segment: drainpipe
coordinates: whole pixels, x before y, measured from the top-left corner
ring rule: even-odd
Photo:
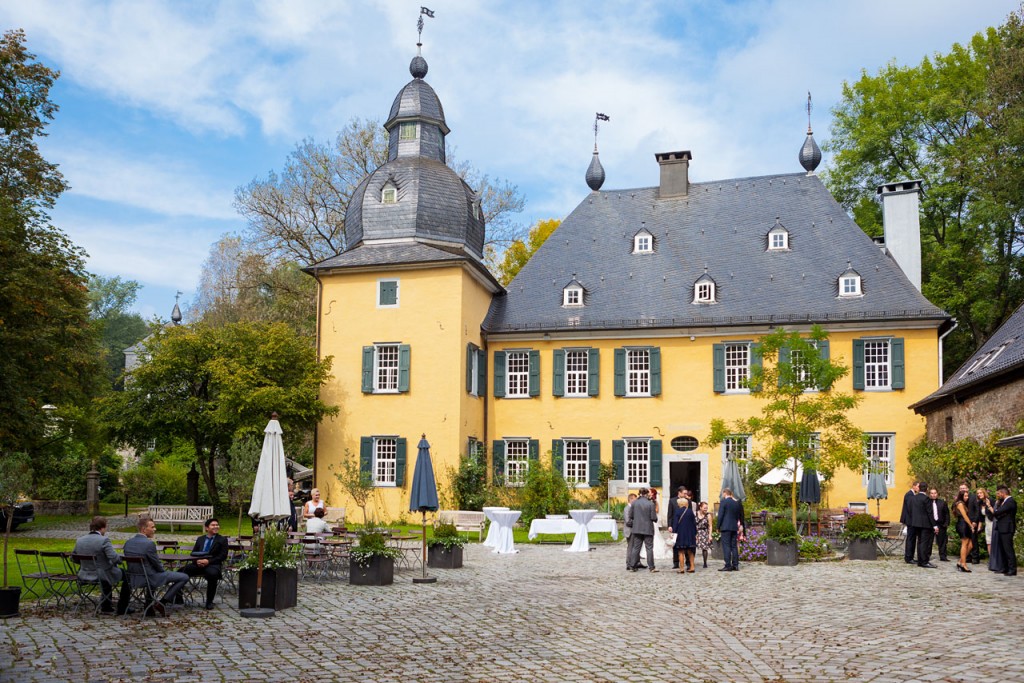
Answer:
[[[321,361],[321,339],[320,334],[323,284],[315,269],[308,271],[314,278],[317,284],[316,307],[316,318],[315,331],[316,347],[315,351],[317,361]],[[319,421],[314,425],[313,444],[314,451],[313,472],[313,478],[312,487],[318,487],[318,441]]]
[[[939,340],[938,348],[939,352],[938,357],[938,366],[939,386],[941,387],[944,382],[943,363],[943,342],[944,338],[954,331],[958,326],[958,321],[955,318],[951,319],[952,324],[950,328],[939,336]]]

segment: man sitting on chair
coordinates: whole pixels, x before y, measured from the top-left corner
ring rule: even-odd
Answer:
[[[189,579],[188,575],[180,572],[166,571],[157,555],[157,548],[153,538],[156,532],[156,525],[153,519],[147,516],[140,516],[137,526],[139,533],[126,542],[123,549],[124,557],[141,557],[145,564],[149,582],[147,590],[153,590],[166,584],[172,584],[165,594],[161,602],[167,604],[181,601],[179,593]],[[145,585],[146,578],[141,574],[132,573],[130,577],[132,588],[139,588]],[[161,612],[162,608],[157,607],[154,612]]]
[[[115,613],[111,601],[113,588],[122,578],[122,571],[118,566],[120,559],[106,535],[108,524],[106,517],[96,516],[91,519],[89,534],[78,538],[72,554],[94,556],[94,568],[82,567],[78,572],[79,578],[84,581],[99,581],[101,588],[101,604],[100,611],[105,614]],[[117,614],[125,614],[129,603],[130,591],[127,580],[122,585],[118,602]]]
[[[198,559],[184,567],[183,572],[190,576],[205,576],[207,583],[207,590],[205,606],[207,610],[213,609],[217,585],[222,573],[221,568],[227,556],[228,548],[227,539],[219,534],[219,521],[215,518],[210,518],[204,522],[205,534],[198,537],[192,551],[192,555],[199,555]]]
[[[331,526],[325,520],[325,510],[322,508],[317,508],[314,512],[314,517],[306,522],[306,533],[318,534],[328,532]]]

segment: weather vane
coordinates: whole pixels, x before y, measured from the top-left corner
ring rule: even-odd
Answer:
[[[182,291],[177,291],[175,297],[175,303],[178,304],[180,296],[184,295]]]
[[[424,27],[424,21],[423,19],[424,15],[430,18],[434,18],[435,12],[424,6],[421,6],[420,13],[417,23],[418,35],[418,39],[417,46],[418,48],[422,46],[422,31]]]
[[[806,107],[808,118],[808,133],[811,134],[811,122],[812,100],[810,91],[808,91],[807,103]]]
[[[594,136],[595,140],[594,145],[596,152],[597,146],[597,137],[599,128],[598,123],[599,121],[603,121],[607,122],[610,121],[610,117],[605,114],[601,113],[595,113],[594,130]]]

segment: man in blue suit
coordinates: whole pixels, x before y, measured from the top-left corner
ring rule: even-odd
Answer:
[[[717,528],[720,534],[725,566],[718,571],[738,571],[738,552],[737,535],[742,533],[744,514],[742,503],[734,498],[731,489],[725,487],[723,491],[717,518]]]

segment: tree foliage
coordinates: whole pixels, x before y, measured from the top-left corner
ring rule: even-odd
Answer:
[[[547,219],[538,221],[530,230],[526,241],[519,239],[514,239],[505,251],[502,259],[497,268],[497,278],[502,284],[507,286],[544,242],[550,237],[561,223],[561,219]]]
[[[107,375],[108,384],[113,387],[118,381],[125,365],[124,350],[141,340],[148,334],[149,329],[147,323],[136,313],[129,311],[130,307],[135,301],[141,285],[135,280],[124,280],[119,277],[108,277],[92,275],[88,281],[90,315],[99,334]]]
[[[825,147],[835,155],[826,180],[831,191],[870,235],[882,235],[881,207],[874,199],[877,185],[903,179],[922,179],[921,216],[923,294],[957,318],[961,328],[947,339],[946,372],[954,371],[1013,311],[1024,297],[1024,193],[1024,65],[1024,31],[1020,12],[1016,13],[1003,26],[975,35],[967,46],[955,44],[947,54],[937,54],[910,68],[890,63],[873,76],[865,72],[857,82],[844,84],[842,101],[834,108],[833,137]]]
[[[371,522],[368,518],[367,507],[369,500],[375,489],[373,479],[370,473],[362,470],[360,466],[359,459],[346,449],[345,456],[336,468],[332,465],[331,469],[343,492],[353,499],[354,503],[362,510],[364,526]]]
[[[862,434],[850,421],[848,414],[860,401],[860,397],[834,391],[831,386],[849,372],[848,368],[818,352],[818,346],[829,338],[821,326],[814,326],[806,337],[782,328],[762,338],[753,351],[762,358],[762,365],[753,367],[747,384],[753,396],[764,401],[759,415],[736,421],[729,425],[722,419],[713,420],[708,444],[715,447],[731,435],[749,434],[756,440],[752,456],[773,468],[785,466],[790,458],[830,478],[838,468],[845,467],[858,472],[866,465]],[[797,524],[797,481],[791,487],[792,523]]]
[[[215,505],[221,502],[216,470],[220,463],[230,469],[230,446],[235,439],[261,433],[271,412],[280,412],[285,429],[286,444],[300,443],[323,417],[337,414],[337,408],[325,405],[319,398],[320,389],[330,376],[331,357],[317,362],[313,348],[284,323],[232,323],[219,328],[205,325],[182,326],[158,330],[146,342],[146,358],[126,379],[125,390],[104,398],[103,413],[115,439],[138,445],[154,437],[180,438],[190,443],[210,499]]]

